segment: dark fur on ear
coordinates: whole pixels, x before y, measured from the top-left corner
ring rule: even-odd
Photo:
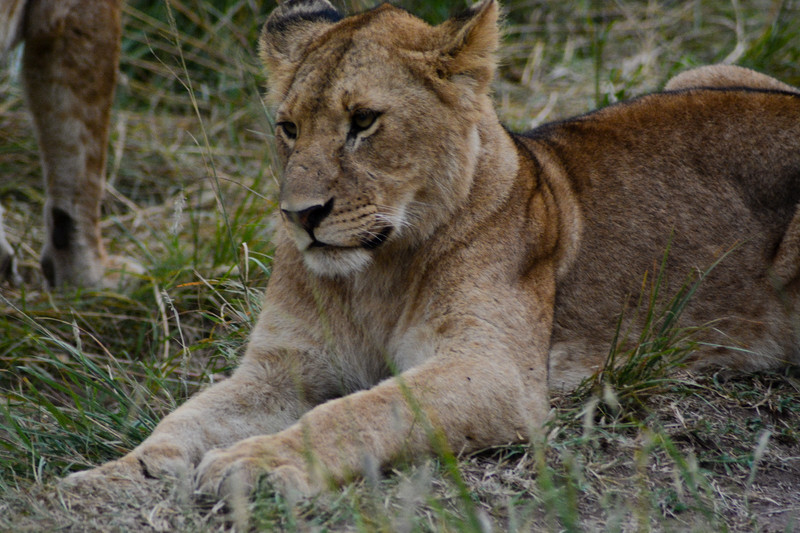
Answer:
[[[290,29],[295,25],[301,25],[305,23],[323,21],[335,23],[342,19],[342,15],[326,0],[290,0],[281,5],[273,11],[266,24],[266,31],[280,34]]]
[[[273,97],[282,94],[287,89],[293,75],[296,65],[312,41],[331,26],[342,19],[342,15],[326,0],[289,0],[272,11],[262,30],[259,46],[261,59],[270,74],[270,92]]]
[[[443,33],[443,44],[440,50],[444,72],[447,77],[464,76],[476,82],[476,92],[486,91],[493,78],[497,63],[496,54],[500,42],[499,17],[499,7],[496,0],[484,0],[461,14],[449,19],[440,26]]]

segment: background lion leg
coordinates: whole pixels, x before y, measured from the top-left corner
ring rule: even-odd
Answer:
[[[0,0],[0,57],[19,43],[21,35],[21,22],[25,9],[25,0]],[[0,205],[0,281],[7,279],[14,283],[19,282],[16,270],[16,264],[13,250],[6,238],[3,223],[3,209]]]
[[[34,118],[41,154],[47,197],[44,212],[47,235],[41,258],[43,272],[50,286],[69,284],[88,286],[98,284],[103,277],[106,257],[100,234],[100,209],[104,186],[109,117],[115,87],[120,47],[120,0],[30,0],[23,34],[26,42],[23,63],[23,75],[28,103]]]
[[[16,270],[16,264],[14,260],[14,252],[6,238],[2,219],[3,209],[0,205],[0,282],[4,279],[8,279],[15,283],[18,281],[18,276]]]

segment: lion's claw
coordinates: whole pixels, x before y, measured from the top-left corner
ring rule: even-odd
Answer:
[[[242,495],[249,495],[254,489],[259,477],[263,472],[259,469],[257,464],[254,460],[239,456],[229,449],[216,449],[208,452],[198,467],[195,474],[195,494],[215,497],[226,500]]]
[[[306,471],[298,461],[303,461],[298,457],[282,457],[267,445],[253,446],[251,442],[245,441],[229,448],[210,450],[197,468],[195,478],[195,494],[199,496],[210,496],[229,501],[249,495],[254,491],[260,478],[265,476],[273,487],[284,496],[291,499],[310,496],[318,492],[319,488],[312,484]]]

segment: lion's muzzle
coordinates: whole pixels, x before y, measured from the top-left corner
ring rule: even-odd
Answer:
[[[323,249],[356,249],[373,250],[381,246],[393,232],[393,226],[381,220],[373,220],[375,213],[363,213],[357,214],[351,211],[344,213],[334,213],[334,200],[331,199],[324,203],[319,203],[300,209],[292,209],[289,203],[282,204],[281,211],[300,250]]]
[[[281,212],[290,222],[304,229],[313,240],[314,238],[313,232],[326,217],[330,214],[333,209],[333,199],[330,199],[324,204],[313,205],[300,210],[294,210],[282,208]]]

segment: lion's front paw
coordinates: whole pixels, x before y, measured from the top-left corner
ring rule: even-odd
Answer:
[[[249,496],[255,488],[261,476],[265,476],[273,487],[282,494],[293,499],[310,496],[322,489],[320,485],[311,481],[302,455],[281,445],[279,441],[270,437],[255,437],[243,441],[225,449],[216,449],[207,453],[197,469],[195,480],[196,493],[230,501]]]
[[[138,483],[144,481],[145,477],[141,463],[130,454],[118,460],[109,462],[95,468],[70,474],[60,482],[61,487],[70,490],[82,490],[105,489],[124,484]]]
[[[215,449],[208,452],[196,470],[195,481],[195,489],[197,494],[225,499],[229,499],[238,495],[249,495],[255,487],[259,477],[266,472],[260,466],[258,461],[247,453],[237,452],[235,446],[225,449]]]
[[[183,450],[171,445],[162,445],[156,444],[138,449],[117,460],[109,462],[92,469],[71,474],[61,481],[62,487],[70,489],[89,489],[107,487],[124,484],[139,484],[149,479],[166,479],[177,481],[188,479],[191,471],[191,464]]]

